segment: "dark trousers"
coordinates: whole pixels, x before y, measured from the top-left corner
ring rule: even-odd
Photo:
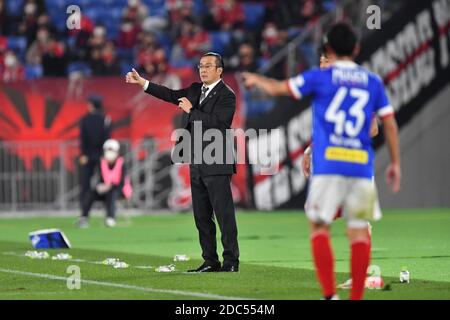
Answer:
[[[96,168],[99,164],[99,161],[95,159],[89,159],[89,160],[86,164],[81,166],[80,169],[80,203],[83,207],[83,203],[86,196],[91,190],[91,179],[93,176]]]
[[[230,264],[236,266],[239,262],[239,250],[237,236],[237,228],[235,214],[235,210],[231,190],[231,175],[225,175],[201,176],[198,169],[195,165],[191,165],[190,170],[190,174],[192,198],[195,223],[199,233],[199,238],[202,251],[202,256],[205,261],[210,264],[215,264],[219,263],[217,252],[216,233],[216,227],[214,217],[214,213],[221,232],[221,239],[224,250],[223,255],[224,265]]]
[[[90,190],[85,196],[82,203],[82,217],[88,217],[91,208],[94,202],[98,200],[103,201],[105,205],[106,212],[108,217],[114,218],[116,209],[116,202],[120,193],[120,190],[116,188],[112,188],[111,190],[104,194],[100,195],[94,190]]]

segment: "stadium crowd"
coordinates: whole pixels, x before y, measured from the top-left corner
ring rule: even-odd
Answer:
[[[254,71],[267,61],[291,39],[298,35],[308,23],[312,23],[322,14],[335,6],[334,0],[294,0],[278,1],[274,0],[252,1],[222,0],[96,0],[0,0],[0,83],[51,76],[61,77],[76,74],[92,76],[124,75],[133,65],[148,78],[174,88],[181,87],[180,79],[170,71],[174,68],[196,65],[201,54],[207,51],[214,51],[222,54],[229,70]],[[81,8],[81,29],[69,30],[66,25],[68,17],[67,7],[74,4]],[[285,76],[283,68],[276,68],[270,76],[280,78]]]

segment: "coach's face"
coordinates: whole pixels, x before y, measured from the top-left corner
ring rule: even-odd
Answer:
[[[217,61],[216,57],[212,56],[206,56],[202,57],[198,66],[200,77],[202,82],[206,85],[212,84],[213,83],[219,80],[223,71],[223,68],[222,68],[217,65]]]

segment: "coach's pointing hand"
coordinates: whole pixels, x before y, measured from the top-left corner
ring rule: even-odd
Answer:
[[[190,109],[193,107],[191,103],[186,97],[183,97],[177,100],[181,102],[179,102],[179,107],[185,111],[186,113],[190,113]]]
[[[127,73],[126,76],[126,83],[137,83],[142,86],[144,86],[146,81],[144,78],[140,77],[139,73],[133,68],[132,67],[132,71]]]

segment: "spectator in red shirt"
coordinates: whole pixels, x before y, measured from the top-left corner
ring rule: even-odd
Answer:
[[[142,0],[128,0],[128,7],[125,8],[123,14],[122,18],[125,19],[130,19],[134,24],[141,25],[145,18],[148,16],[149,12],[147,6],[140,1]]]
[[[25,69],[21,64],[15,53],[11,50],[6,50],[4,55],[0,55],[0,78],[1,82],[6,82],[4,83],[19,81],[25,79]]]
[[[187,60],[193,60],[198,61],[202,55],[206,52],[210,51],[211,46],[209,34],[203,30],[200,26],[197,25],[192,17],[186,17],[183,21],[181,27],[181,34],[177,41],[179,48],[182,52],[176,59],[180,59],[180,56]],[[175,52],[177,52],[175,48]]]
[[[226,31],[235,29],[241,27],[243,23],[245,18],[243,9],[242,5],[234,0],[213,0],[211,7],[211,11],[215,22],[221,29]]]
[[[137,44],[138,36],[141,31],[141,29],[139,25],[135,24],[131,18],[125,18],[121,26],[121,28],[118,37],[117,43],[118,47],[131,49],[132,48]]]
[[[170,20],[172,24],[182,20],[186,17],[190,16],[194,13],[192,12],[193,6],[193,0],[167,0],[166,3],[169,12]]]

